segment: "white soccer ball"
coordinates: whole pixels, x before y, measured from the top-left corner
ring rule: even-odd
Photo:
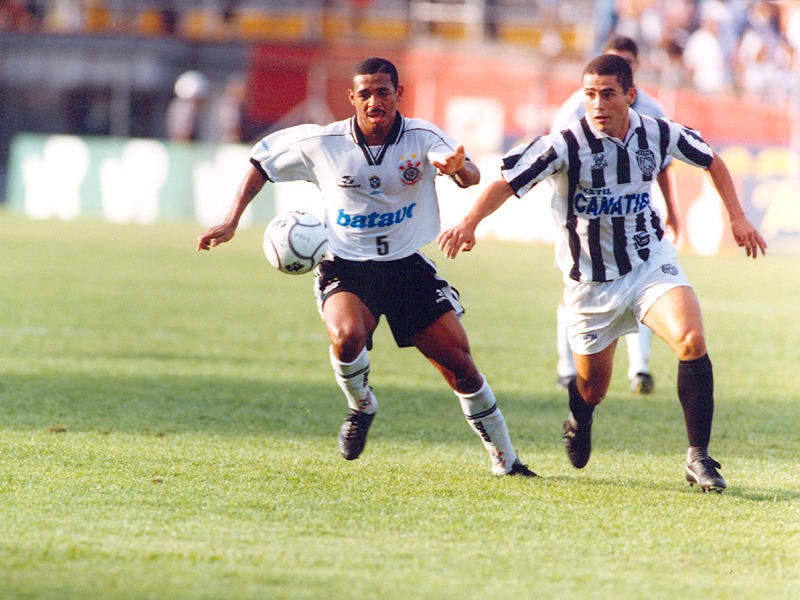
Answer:
[[[278,215],[271,220],[264,233],[263,246],[264,252],[270,264],[281,271],[288,274],[302,274],[313,270],[323,258],[327,250],[327,232],[325,227],[316,216],[310,213],[301,211],[289,211]]]

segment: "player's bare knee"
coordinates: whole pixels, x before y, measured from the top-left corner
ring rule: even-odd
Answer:
[[[333,352],[338,360],[345,363],[354,362],[366,345],[366,336],[340,328],[333,331],[329,330],[329,335]]]
[[[694,360],[703,356],[707,353],[706,344],[704,334],[701,330],[693,329],[687,332],[683,337],[674,344],[675,352],[679,360],[685,361],[688,360]]]
[[[608,384],[601,385],[593,384],[584,379],[577,382],[578,390],[581,396],[586,403],[592,406],[598,406],[604,399],[608,389]]]

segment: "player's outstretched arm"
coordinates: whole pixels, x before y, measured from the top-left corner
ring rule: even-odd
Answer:
[[[452,153],[438,158],[431,159],[431,164],[437,168],[443,174],[452,176],[460,187],[464,188],[472,186],[480,182],[480,172],[477,166],[470,161],[466,160],[466,154],[463,144]]]
[[[722,200],[729,215],[733,237],[739,247],[744,247],[748,256],[757,258],[759,249],[764,255],[767,245],[761,235],[755,227],[747,218],[736,191],[729,169],[720,156],[715,153],[713,160],[708,170],[711,179]]]
[[[210,228],[197,238],[197,251],[208,250],[232,239],[238,226],[242,214],[252,200],[264,186],[267,180],[261,172],[251,165],[240,185],[225,221],[221,224]]]
[[[485,218],[494,212],[514,193],[512,188],[503,178],[490,184],[480,195],[472,208],[459,224],[444,231],[438,236],[437,241],[440,250],[444,251],[446,258],[455,258],[460,251],[469,252],[476,244],[475,231],[479,223]]]

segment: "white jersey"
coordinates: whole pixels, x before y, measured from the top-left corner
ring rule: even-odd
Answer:
[[[434,180],[439,171],[430,162],[454,151],[458,145],[436,126],[424,120],[404,118],[399,114],[384,146],[372,147],[367,145],[354,117],[325,126],[301,125],[273,133],[256,144],[251,152],[251,163],[273,182],[308,180],[320,189],[324,204],[330,251],[335,256],[356,261],[373,260],[384,261],[405,258],[435,239],[440,229],[439,209]]]
[[[713,160],[713,152],[697,133],[665,118],[655,119],[629,109],[630,128],[623,142],[596,130],[585,117],[561,132],[539,137],[528,145],[521,145],[509,151],[503,159],[502,174],[517,196],[522,196],[538,183],[548,178],[555,189],[551,205],[562,235],[556,239],[556,261],[566,281],[603,282],[619,278],[647,260],[660,244],[672,244],[665,236],[661,218],[656,207],[651,204],[650,187],[670,156],[692,165],[707,169]]]

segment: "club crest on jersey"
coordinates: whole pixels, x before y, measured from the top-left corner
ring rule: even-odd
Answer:
[[[594,154],[593,157],[594,163],[591,168],[593,172],[594,171],[598,170],[602,171],[608,164],[604,157],[604,153]]]
[[[406,185],[412,185],[418,182],[421,178],[422,172],[420,168],[421,165],[421,161],[417,159],[417,155],[413,153],[409,159],[402,155],[398,168],[401,173],[401,181]]]
[[[652,176],[656,169],[656,161],[654,153],[649,149],[639,149],[636,153],[637,164],[644,175],[648,178]]]

